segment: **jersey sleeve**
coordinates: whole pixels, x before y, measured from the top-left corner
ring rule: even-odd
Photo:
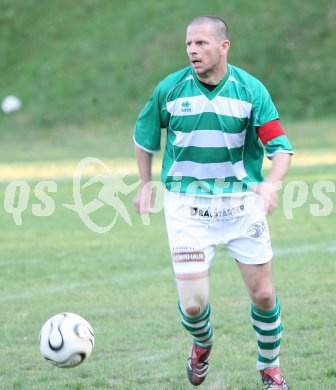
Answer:
[[[161,146],[161,129],[167,126],[167,111],[165,105],[165,97],[161,89],[161,82],[156,88],[137,118],[134,131],[134,141],[136,145],[150,153],[153,153],[160,150]]]
[[[283,152],[293,154],[293,148],[287,136],[280,125],[279,116],[278,112],[273,102],[269,93],[263,84],[259,82],[258,86],[255,91],[252,108],[252,112],[253,124],[257,130],[257,135],[265,147],[267,157],[271,159],[277,152]]]
[[[267,142],[266,147],[266,154],[268,158],[272,159],[273,156],[277,153],[282,152],[290,154],[293,154],[293,149],[291,144],[287,136],[285,134],[274,138]]]
[[[260,82],[258,82],[256,87],[253,92],[252,115],[253,125],[257,128],[271,121],[279,119],[279,115],[275,106],[268,91],[264,85]]]

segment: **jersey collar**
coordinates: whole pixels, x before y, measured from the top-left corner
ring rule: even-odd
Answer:
[[[228,63],[227,66],[227,71],[225,76],[222,80],[216,87],[213,91],[209,91],[199,80],[193,70],[192,71],[193,78],[198,88],[199,88],[203,95],[204,95],[210,100],[211,100],[216,97],[226,83],[231,73],[231,67]]]

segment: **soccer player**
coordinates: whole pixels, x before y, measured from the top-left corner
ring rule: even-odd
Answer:
[[[179,298],[178,309],[182,319],[182,324],[192,337],[193,342],[187,365],[188,380],[195,386],[201,385],[208,373],[209,357],[214,340],[214,336],[209,299],[209,273],[217,245],[224,244],[237,263],[251,299],[251,321],[257,336],[258,349],[257,366],[266,389],[289,389],[279,369],[279,355],[282,330],[280,303],[275,291],[271,267],[272,251],[266,215],[277,206],[277,191],[289,169],[292,150],[290,143],[281,126],[278,113],[265,86],[250,74],[227,62],[230,45],[227,25],[221,18],[210,16],[200,16],[191,21],[187,28],[186,41],[187,54],[191,65],[170,75],[159,83],[137,119],[134,135],[135,147],[141,183],[141,188],[134,200],[135,210],[140,213],[149,213],[153,205],[151,168],[153,153],[160,149],[161,129],[167,129],[167,138],[162,167],[162,181],[165,187],[164,212]],[[261,171],[265,149],[268,157],[272,162],[268,176],[264,180]]]

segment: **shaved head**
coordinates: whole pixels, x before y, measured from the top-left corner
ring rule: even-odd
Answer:
[[[221,41],[229,39],[229,34],[228,27],[225,21],[222,19],[218,17],[212,16],[200,16],[195,18],[189,23],[188,27],[194,25],[209,24],[213,27],[213,31],[215,36],[218,41]]]

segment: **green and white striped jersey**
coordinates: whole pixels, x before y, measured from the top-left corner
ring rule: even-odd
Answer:
[[[246,72],[229,64],[226,76],[214,90],[210,91],[200,82],[190,66],[170,75],[160,82],[140,114],[135,125],[134,140],[137,146],[152,153],[160,149],[162,128],[167,129],[166,145],[162,165],[162,180],[168,191],[204,195],[215,195],[247,192],[249,185],[263,181],[261,169],[264,155],[264,147],[257,135],[257,128],[279,117],[278,113],[267,90],[261,82]],[[266,145],[266,153],[270,158],[279,151],[293,152],[286,135],[281,135],[269,141]]]

